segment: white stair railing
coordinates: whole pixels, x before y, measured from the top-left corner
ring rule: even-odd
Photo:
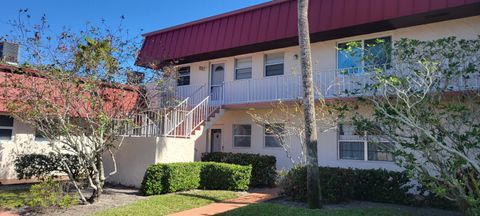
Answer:
[[[189,111],[188,102],[191,98],[187,98],[184,100],[167,113],[165,114],[164,121],[164,128],[163,135],[170,136],[176,136],[177,131],[176,129],[185,119],[186,115]]]
[[[165,111],[163,110],[155,110],[151,111],[144,111],[140,113],[133,115],[130,119],[130,121],[118,120],[118,124],[121,124],[120,133],[121,136],[140,137],[149,137],[158,136],[161,134],[163,125],[164,125],[164,121]]]
[[[207,119],[209,114],[209,96],[208,96],[197,105],[187,114],[187,118],[189,121],[189,125],[187,129],[187,131],[189,135],[199,126],[203,123],[203,121]]]
[[[165,115],[164,126],[163,136],[188,138],[202,123],[206,121],[210,114],[211,114],[221,106],[216,103],[212,105],[209,94],[208,89],[205,85],[195,91],[191,96],[187,98]]]

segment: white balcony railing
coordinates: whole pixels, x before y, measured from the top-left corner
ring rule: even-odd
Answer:
[[[303,98],[302,79],[300,74],[285,75],[266,77],[258,79],[247,79],[224,82],[223,86],[216,86],[212,88],[206,88],[202,90],[208,89],[210,97],[210,103],[220,105],[268,102],[279,100],[291,100]],[[362,89],[367,84],[372,82],[370,75],[366,72],[364,68],[351,68],[339,70],[314,70],[314,84],[316,98],[321,93],[324,98],[333,98],[350,97],[353,95],[345,92],[354,92]],[[480,87],[480,77],[476,74],[475,77],[471,77],[467,80],[459,80],[453,83],[452,89],[458,90],[476,88]],[[189,87],[184,86],[178,88],[177,97],[180,97],[185,92],[191,92],[192,90],[185,90],[186,88],[193,89],[198,89],[197,85]],[[188,97],[187,95],[182,97]]]
[[[290,74],[263,78],[259,79],[253,79],[237,80],[224,83],[224,104],[236,104],[249,103],[266,102],[278,100],[291,100],[303,98],[302,78],[300,74]],[[351,74],[348,70],[342,74],[335,70],[330,71],[314,72],[313,78],[314,80],[314,90],[317,98],[321,93],[326,98],[342,97],[346,96],[345,91],[353,91],[358,89],[369,81],[369,78],[363,74]]]
[[[300,74],[291,74],[257,79],[248,79],[225,82],[221,85],[210,86],[204,85],[193,85],[177,87],[177,91],[168,96],[168,100],[175,101],[175,105],[153,111],[144,112],[133,116],[133,124],[126,124],[122,134],[129,136],[160,136],[189,138],[194,130],[207,121],[210,116],[223,105],[268,102],[279,100],[293,100],[303,98],[302,78]],[[326,98],[352,97],[355,92],[367,96],[369,92],[356,92],[372,82],[372,78],[365,68],[349,68],[351,69],[333,70],[327,71],[315,70],[313,75],[315,94],[317,98],[321,95]],[[478,72],[467,76],[462,76],[454,80],[444,78],[442,74],[438,74],[441,85],[447,85],[447,89],[454,91],[476,89],[480,88],[480,77]],[[384,66],[383,70],[388,73],[389,69]],[[165,97],[159,99],[165,101]]]

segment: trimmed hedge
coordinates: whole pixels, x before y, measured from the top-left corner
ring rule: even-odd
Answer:
[[[202,171],[200,174],[200,183],[201,187],[205,189],[220,190],[247,190],[249,187],[251,177],[251,173],[252,169],[251,166],[244,166],[232,164],[219,163],[211,162],[204,162],[203,165]]]
[[[182,191],[200,188],[205,189],[232,190],[238,191],[247,190],[250,182],[252,166],[243,166],[232,164],[209,162],[189,162],[186,163],[154,164],[147,168],[141,187],[141,190],[144,195],[152,195],[169,193],[178,191]]]
[[[410,179],[405,172],[396,172],[383,169],[376,169],[362,170],[358,169],[353,171],[353,178],[355,181],[353,185],[355,187],[353,197],[357,200],[365,200],[375,202],[382,202],[406,204],[411,203],[413,197],[407,192],[415,186],[410,184]]]
[[[349,169],[326,168],[320,167],[320,181],[322,197],[325,203],[337,203],[349,201],[353,195],[353,189],[352,180],[353,174]],[[294,167],[284,176],[280,183],[283,189],[283,194],[293,199],[294,200],[306,202],[307,200],[307,171],[306,167]]]
[[[320,171],[320,180],[323,202],[328,203],[336,203],[347,202],[353,200],[378,202],[421,206],[438,207],[450,209],[454,209],[454,203],[448,201],[443,199],[437,198],[432,195],[427,196],[415,195],[407,192],[415,187],[410,184],[410,180],[405,172],[398,172],[381,169],[371,169],[367,170],[361,169],[352,169],[325,167],[319,167]],[[281,180],[281,185],[283,188],[283,194],[294,200],[306,202],[307,198],[307,171],[306,167],[294,167]],[[416,190],[423,191],[421,187]]]
[[[163,180],[163,189],[164,193],[170,193],[172,192],[188,190],[200,187],[200,173],[202,169],[202,164],[192,163],[174,163],[170,164],[163,164],[164,169],[163,173],[165,176]]]
[[[245,165],[252,165],[252,177],[250,185],[252,187],[271,187],[275,186],[275,181],[277,177],[276,166],[276,160],[275,156],[241,153],[215,152],[208,153],[203,153],[201,159],[202,161],[209,162],[219,162],[232,164]]]

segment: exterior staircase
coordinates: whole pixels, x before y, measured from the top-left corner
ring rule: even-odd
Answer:
[[[188,97],[179,102],[176,106],[152,111],[146,111],[133,117],[133,124],[128,124],[122,132],[123,136],[136,137],[153,137],[190,138],[199,136],[205,131],[215,124],[215,122],[223,116],[225,111],[221,106],[218,95],[214,96],[215,100],[213,100],[206,86],[201,86],[198,90]]]

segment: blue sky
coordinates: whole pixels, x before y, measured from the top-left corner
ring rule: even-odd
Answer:
[[[58,0],[12,0],[8,1],[2,1],[2,14],[0,17],[0,35],[6,35],[11,27],[7,24],[7,20],[18,18],[18,10],[28,8],[29,12],[36,21],[45,13],[48,21],[53,27],[58,27],[67,26],[75,28],[84,26],[87,21],[96,22],[104,18],[108,24],[114,25],[121,21],[119,17],[123,15],[126,17],[124,27],[129,29],[132,33],[136,33],[140,34],[195,20],[265,2],[270,0],[155,0]]]

